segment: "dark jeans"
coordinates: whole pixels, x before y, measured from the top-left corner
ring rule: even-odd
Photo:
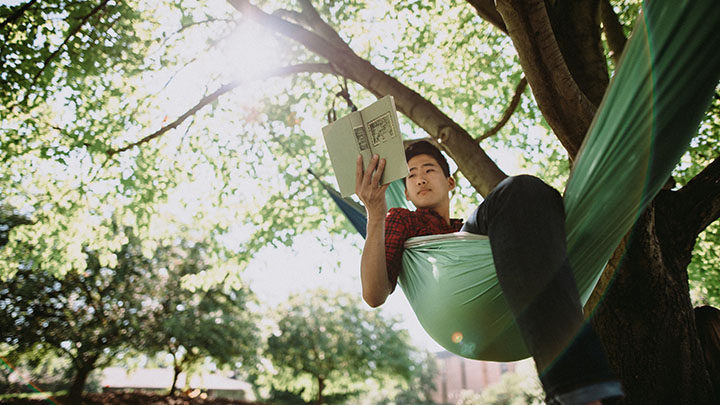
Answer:
[[[541,381],[548,395],[587,393],[577,400],[565,398],[565,403],[578,403],[621,395],[621,388],[609,366],[601,343],[592,328],[584,319],[576,284],[567,257],[564,207],[561,195],[536,177],[524,175],[505,179],[487,196],[463,226],[463,231],[489,236],[498,280],[528,349],[535,361]]]

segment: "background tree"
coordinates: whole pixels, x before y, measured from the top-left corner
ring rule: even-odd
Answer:
[[[349,1],[340,6],[333,1],[257,2],[233,0],[223,5],[195,2],[146,4],[141,2],[25,2],[0,9],[2,77],[10,86],[3,94],[0,139],[5,164],[0,186],[15,206],[28,207],[34,225],[15,227],[0,261],[0,273],[10,277],[29,256],[61,274],[84,266],[83,247],[87,245],[102,256],[117,249],[121,243],[111,237],[113,224],[102,214],[112,207],[127,224],[161,244],[190,229],[216,244],[213,248],[241,265],[265,245],[291,244],[295,236],[311,231],[350,233],[348,227],[306,172],[310,166],[326,180],[331,179],[316,120],[331,110],[348,111],[334,100],[340,84],[358,106],[391,93],[404,117],[402,130],[411,138],[429,136],[440,141],[461,169],[459,195],[477,201],[473,190],[485,195],[506,173],[531,170],[561,189],[638,11],[637,0],[521,1],[415,2]],[[716,272],[707,270],[717,257],[719,202],[718,97],[675,176],[676,186],[662,193],[639,222],[633,239],[615,257],[593,301],[598,301],[613,273],[616,280],[596,311],[595,323],[628,392],[628,402],[704,402],[710,391],[692,321],[688,274],[701,300],[712,300],[719,284]],[[174,219],[186,228],[150,226],[171,212],[162,207],[173,200],[187,208]],[[498,159],[507,150],[515,151],[518,168],[501,170],[488,155]],[[239,227],[247,237],[230,248],[222,240]],[[202,193],[196,200],[178,192],[186,181]],[[274,65],[263,64],[268,58],[261,49],[272,50]],[[526,97],[526,80],[534,97]],[[22,242],[35,247],[24,253]],[[250,80],[263,78],[261,87]],[[253,71],[249,61],[263,68]],[[227,57],[237,50],[243,56]]]
[[[475,393],[471,391],[463,391],[456,405],[541,405],[545,403],[545,395],[536,375],[531,375],[515,373],[507,373],[502,376],[500,381],[492,385],[487,387],[480,393]]]
[[[412,374],[411,369],[414,365],[410,357],[411,350],[406,332],[398,329],[397,321],[383,318],[380,313],[363,309],[359,298],[345,293],[332,293],[321,289],[292,297],[275,312],[278,320],[277,328],[268,341],[267,355],[277,373],[273,378],[275,387],[297,392],[303,390],[308,395],[314,395],[318,404],[324,404],[326,394],[354,393],[366,378],[381,381],[387,378],[409,380]]]
[[[0,297],[2,341],[14,347],[15,356],[28,360],[59,355],[71,359],[72,381],[69,392],[70,400],[77,400],[82,393],[88,376],[93,369],[106,367],[118,354],[130,351],[151,353],[155,350],[167,350],[173,355],[175,372],[171,395],[174,391],[177,375],[210,356],[219,365],[255,364],[259,342],[256,315],[250,311],[254,298],[248,288],[221,283],[199,291],[183,287],[183,277],[191,275],[200,275],[207,270],[204,247],[199,243],[189,247],[181,242],[175,247],[158,247],[150,259],[142,253],[142,243],[131,234],[129,240],[116,255],[105,258],[103,266],[94,252],[87,251],[87,266],[84,272],[71,272],[61,279],[39,264],[28,262],[18,271],[13,279],[0,283]],[[2,229],[8,229],[28,222],[27,218],[4,209]]]
[[[136,243],[128,242],[118,254],[116,263],[104,263],[91,251],[87,250],[87,268],[81,272],[71,272],[61,279],[45,268],[43,263],[29,262],[20,268],[12,279],[0,283],[0,332],[3,342],[15,347],[18,352],[37,351],[37,346],[42,346],[70,358],[73,372],[68,394],[71,401],[78,401],[83,391],[88,376],[93,369],[109,364],[119,352],[144,345],[144,332],[153,316],[153,303],[147,300],[152,291],[152,261],[141,254]]]
[[[430,352],[426,352],[421,354],[415,362],[415,366],[412,368],[413,374],[407,386],[401,388],[393,401],[387,400],[387,402],[378,402],[379,405],[394,403],[398,405],[431,405],[435,403],[432,398],[432,393],[437,389],[434,380],[438,374],[439,370],[436,356]]]
[[[206,247],[200,244],[192,246],[183,246],[170,248],[171,259],[167,261],[167,268],[160,269],[167,274],[166,280],[157,287],[166,293],[158,297],[162,309],[155,318],[157,325],[153,325],[151,329],[155,331],[154,342],[162,350],[169,352],[173,360],[174,377],[169,395],[174,395],[178,376],[182,371],[189,371],[209,357],[219,366],[254,366],[258,360],[258,350],[261,346],[258,326],[259,316],[251,308],[256,306],[254,294],[246,287],[221,283],[210,286],[205,289],[190,289],[183,286],[184,276],[197,275],[208,269],[205,263]]]

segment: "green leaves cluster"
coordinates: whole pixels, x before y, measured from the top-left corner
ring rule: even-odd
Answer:
[[[128,231],[128,240],[109,257],[101,256],[91,249],[83,246],[87,259],[85,270],[70,272],[60,279],[45,263],[30,260],[24,261],[13,278],[0,283],[0,342],[12,347],[16,356],[41,352],[45,350],[70,359],[74,373],[73,394],[79,394],[90,370],[109,365],[119,353],[145,353],[170,352],[178,361],[179,369],[184,370],[209,356],[219,365],[228,364],[238,368],[242,363],[252,366],[257,362],[259,339],[254,297],[247,287],[221,283],[202,291],[187,290],[183,284],[184,277],[204,272],[208,267],[206,261],[207,251],[204,245],[178,242],[176,246],[160,246],[153,249],[151,256],[141,252],[149,247]],[[34,246],[26,245],[26,251],[32,250]]]
[[[356,296],[345,293],[334,293],[321,289],[292,297],[286,304],[276,310],[277,328],[268,340],[267,354],[276,372],[272,380],[275,387],[294,392],[304,391],[306,395],[320,398],[324,395],[355,391],[362,387],[362,382],[367,379],[382,381],[386,379],[397,379],[408,380],[411,376],[414,365],[411,360],[407,333],[399,329],[396,320],[384,318],[377,312],[364,309]]]

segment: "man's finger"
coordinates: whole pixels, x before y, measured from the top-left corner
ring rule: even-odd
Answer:
[[[380,183],[386,162],[385,159],[380,159],[377,169],[373,175],[373,184],[377,184],[377,187],[380,187],[382,185]]]
[[[356,186],[360,184],[362,182],[363,174],[363,166],[362,155],[358,155],[357,159],[356,160]]]
[[[377,164],[377,159],[378,159],[377,155],[374,155],[371,160],[370,163],[367,168],[364,175],[364,183],[366,184],[370,184]]]

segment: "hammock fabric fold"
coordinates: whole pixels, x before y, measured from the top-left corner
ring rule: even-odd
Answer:
[[[586,303],[608,260],[639,215],[664,185],[698,128],[720,77],[720,36],[716,31],[720,23],[720,9],[715,0],[646,0],[632,36],[628,42],[621,61],[590,128],[564,193],[568,252],[582,301]],[[442,346],[449,351],[468,358],[496,361],[515,361],[529,356],[498,283],[488,239],[474,235],[452,234],[413,238],[407,241],[399,283],[424,329]],[[388,189],[389,206],[406,206],[401,179]]]

